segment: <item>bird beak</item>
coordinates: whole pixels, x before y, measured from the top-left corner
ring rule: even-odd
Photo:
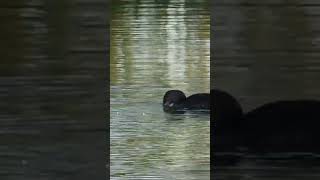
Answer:
[[[164,105],[164,106],[169,107],[173,107],[174,105],[174,103],[170,102],[166,102]]]

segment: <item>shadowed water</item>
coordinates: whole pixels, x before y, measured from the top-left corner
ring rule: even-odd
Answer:
[[[106,126],[105,105],[106,87],[103,80],[105,71],[106,43],[106,1],[95,0],[90,2],[74,0],[70,1],[44,1],[40,0],[28,1],[4,1],[0,3],[1,28],[0,37],[1,41],[0,54],[1,59],[0,74],[0,158],[0,179],[6,180],[65,179],[100,179],[106,176],[106,165],[107,161],[105,153],[106,147]]]
[[[209,57],[210,17],[206,1],[195,1],[173,0],[172,1],[158,2],[142,1],[138,3],[119,1],[113,3],[111,27],[111,97],[110,101],[111,107],[111,179],[175,179],[197,179],[210,179],[210,155],[210,127],[209,114],[194,113],[190,112],[183,115],[172,115],[164,113],[162,109],[162,97],[168,89],[181,89],[188,95],[200,92],[209,92],[209,82],[210,72]]]
[[[320,5],[318,1],[268,1],[264,2],[228,0],[221,2],[216,1],[212,6],[212,18],[215,23],[211,24],[213,46],[211,50],[212,64],[215,73],[212,82],[215,87],[226,90],[236,97],[246,112],[265,103],[278,100],[309,99],[320,99],[320,87],[319,82],[320,72],[319,15]],[[320,178],[319,155],[306,152],[300,154],[290,153],[253,156],[249,154],[234,154],[238,158],[224,158],[224,164],[218,164],[213,158],[213,178],[218,179],[274,180],[281,179],[302,179],[315,180]],[[221,163],[222,158],[217,157]],[[305,123],[303,118],[300,123]]]

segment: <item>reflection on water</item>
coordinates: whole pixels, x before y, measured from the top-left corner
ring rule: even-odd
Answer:
[[[296,180],[300,180],[304,179],[309,180],[316,180],[320,178],[320,162],[319,155],[307,153],[293,155],[289,154],[285,154],[268,156],[262,155],[258,156],[246,155],[248,156],[243,155],[239,158],[231,158],[223,164],[216,165],[213,169],[213,176],[215,179],[248,180],[281,180],[285,179]]]
[[[225,4],[214,3],[212,8],[214,23],[212,27],[213,40],[212,54],[215,76],[213,80],[216,87],[226,90],[237,97],[246,112],[267,102],[283,99],[320,99],[320,92],[319,79],[320,75],[319,32],[319,12],[320,6],[314,1],[276,1],[272,2],[266,1],[254,1],[246,0],[242,1],[230,0]],[[240,160],[235,162],[229,158],[229,164],[215,166],[213,175],[219,179],[246,179],[259,180],[270,179],[274,180],[283,179],[308,179],[312,180],[319,179],[319,158],[314,156],[307,156],[301,159],[294,156],[287,159],[287,154],[278,159],[271,158],[251,157],[241,156]]]
[[[210,75],[209,56],[209,31],[210,21],[206,1],[193,1],[173,0],[166,2],[151,3],[147,1],[138,3],[123,3],[119,1],[113,3],[111,30],[111,114],[111,179],[210,179],[209,167],[210,123],[208,114],[197,114],[171,115],[163,113],[161,104],[164,93],[170,89],[180,89],[189,94],[199,92],[209,92],[209,79]]]
[[[106,23],[105,0],[82,1],[76,0],[66,1],[62,0],[52,1],[37,0],[33,1],[26,1],[1,1],[1,10],[0,55],[1,59],[0,72],[0,159],[0,180],[14,180],[57,179],[61,180],[80,179],[100,179],[106,175],[105,144],[105,108],[105,83],[99,80],[105,71],[105,45]]]

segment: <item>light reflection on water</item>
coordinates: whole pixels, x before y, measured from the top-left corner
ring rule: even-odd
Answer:
[[[111,179],[210,179],[209,155],[210,147],[210,123],[208,114],[197,114],[171,115],[163,113],[161,104],[164,93],[170,89],[181,89],[188,95],[199,92],[209,92],[210,67],[209,62],[209,36],[210,16],[205,2],[199,1],[191,5],[184,1],[171,1],[167,3],[156,4],[150,3],[139,3],[113,4],[111,28],[111,97],[110,101],[111,107]]]

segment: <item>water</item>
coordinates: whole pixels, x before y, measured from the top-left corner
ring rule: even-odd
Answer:
[[[319,79],[320,75],[319,32],[319,11],[320,7],[317,1],[270,1],[262,2],[229,0],[223,3],[215,2],[212,6],[212,17],[215,23],[211,25],[213,46],[212,47],[212,63],[214,74],[212,81],[213,86],[227,91],[234,95],[240,102],[244,110],[248,111],[263,104],[271,101],[287,99],[320,99],[320,91]],[[303,179],[314,180],[320,177],[319,155],[306,152],[302,154],[298,154],[294,153],[253,156],[249,154],[240,154],[235,162],[233,158],[225,159],[225,164],[215,164],[214,159],[213,178],[220,179],[254,180]]]
[[[203,1],[193,1],[173,0],[165,2],[159,2],[141,1],[137,3],[133,2],[117,1],[112,4],[111,39],[111,96],[110,100],[111,108],[111,122],[110,126],[111,132],[111,179],[187,179],[210,179],[210,123],[208,114],[190,113],[182,115],[173,115],[165,114],[162,110],[162,98],[165,92],[170,89],[181,89],[188,95],[200,92],[209,92],[210,82],[210,53],[210,17],[207,2]]]
[[[95,0],[90,2],[74,0],[70,1],[51,1],[34,0],[30,1],[1,1],[1,14],[2,26],[0,34],[1,41],[0,46],[1,63],[0,70],[0,132],[1,136],[0,151],[0,180],[21,180],[82,179],[100,179],[106,176],[106,125],[105,105],[106,85],[103,76],[105,71],[106,43],[106,1]]]

